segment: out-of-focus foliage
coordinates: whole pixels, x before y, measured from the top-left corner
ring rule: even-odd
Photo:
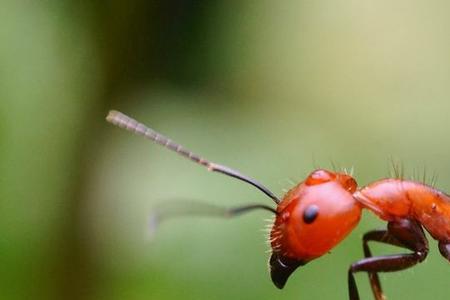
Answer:
[[[355,175],[361,185],[389,175],[389,157],[402,161],[408,173],[439,173],[438,187],[450,192],[450,4],[444,1],[181,1],[92,1],[81,4],[76,1],[1,1],[0,16],[0,298],[6,299],[346,299],[346,271],[349,264],[363,256],[360,238],[364,231],[385,225],[367,212],[357,230],[330,254],[298,270],[283,291],[276,290],[267,275],[265,235],[260,231],[268,214],[260,212],[230,221],[211,219],[180,219],[164,224],[152,239],[147,226],[149,212],[155,203],[180,199],[197,199],[224,206],[254,202],[271,203],[252,187],[220,175],[212,174],[144,140],[108,125],[103,120],[109,108],[121,109],[208,158],[236,168],[260,180],[278,194],[290,186],[289,179],[300,181],[315,167],[355,167]],[[386,294],[393,299],[448,299],[450,270],[432,242],[430,258],[411,270],[381,276]],[[365,274],[356,276],[364,299],[372,297]],[[399,249],[373,245],[377,254],[393,253]]]

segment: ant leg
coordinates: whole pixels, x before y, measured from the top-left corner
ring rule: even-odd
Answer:
[[[393,237],[392,241],[397,245],[404,247],[413,251],[413,253],[407,254],[400,254],[384,256],[370,257],[365,258],[356,262],[351,265],[348,271],[348,276],[349,296],[350,300],[360,300],[354,276],[354,273],[362,271],[370,273],[399,271],[411,267],[419,262],[423,261],[427,255],[428,251],[428,243],[426,239],[422,228],[417,222],[406,219],[395,221],[388,223],[388,236]],[[367,237],[374,237],[372,238],[381,237],[380,231],[376,231]],[[378,297],[384,297],[381,293]],[[385,241],[391,240],[389,238],[384,240]]]
[[[443,257],[450,261],[450,242],[440,241],[439,242],[439,246],[438,244],[439,250],[440,252]]]
[[[373,230],[364,234],[363,239],[363,249],[365,258],[369,258],[373,256],[370,250],[368,243],[370,241],[375,241],[401,247],[406,247],[402,244],[393,236],[386,230]],[[368,272],[370,283],[374,296],[376,300],[381,300],[386,298],[383,294],[378,274],[375,272]]]

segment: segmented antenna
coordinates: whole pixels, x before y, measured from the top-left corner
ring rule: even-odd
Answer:
[[[117,126],[125,129],[138,135],[141,135],[161,145],[166,148],[171,150],[197,163],[206,167],[209,171],[221,173],[238,179],[248,183],[254,186],[272,199],[277,204],[281,201],[269,190],[256,180],[244,175],[237,171],[222,165],[211,162],[188,150],[179,144],[130,117],[118,111],[111,110],[106,118],[107,121]]]
[[[195,216],[226,218],[232,218],[256,210],[265,210],[271,212],[276,215],[277,211],[269,206],[261,204],[251,204],[227,208],[193,200],[180,199],[180,201],[166,201],[153,208],[149,221],[150,230],[151,236],[155,233],[161,223],[173,218]]]

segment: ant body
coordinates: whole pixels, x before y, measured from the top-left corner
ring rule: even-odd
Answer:
[[[356,181],[348,174],[319,169],[312,172],[304,181],[297,184],[280,199],[260,183],[255,180],[227,167],[209,161],[195,154],[169,139],[131,118],[117,111],[111,111],[106,118],[108,122],[147,138],[205,167],[210,171],[217,172],[233,177],[253,185],[274,201],[276,209],[265,205],[257,204],[221,210],[219,214],[228,218],[257,209],[264,209],[276,215],[270,234],[272,252],[269,262],[271,279],[277,288],[282,289],[290,276],[297,268],[327,253],[348,235],[359,222],[362,209],[368,209],[387,222],[387,229],[370,231],[363,235],[364,258],[352,264],[348,270],[348,288],[350,300],[358,300],[359,296],[354,276],[355,272],[367,272],[375,299],[380,300],[385,299],[377,272],[389,272],[403,270],[423,261],[428,254],[428,242],[424,233],[423,227],[439,242],[439,250],[443,257],[450,261],[450,196],[426,184],[414,181],[391,178],[379,180],[359,189]],[[372,241],[398,246],[413,251],[409,253],[373,257],[367,242]]]

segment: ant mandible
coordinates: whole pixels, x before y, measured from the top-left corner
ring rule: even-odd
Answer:
[[[359,222],[362,208],[367,208],[387,223],[387,230],[371,230],[363,235],[363,249],[365,258],[355,262],[348,268],[348,288],[350,300],[358,300],[359,296],[354,276],[355,272],[367,272],[375,299],[380,300],[385,299],[377,272],[391,272],[406,269],[424,260],[428,253],[428,244],[423,228],[439,243],[439,250],[443,257],[450,261],[450,196],[424,183],[398,178],[387,178],[376,181],[362,188],[358,188],[356,181],[348,174],[319,169],[312,172],[304,181],[297,184],[280,199],[260,183],[253,179],[225,166],[211,162],[197,155],[166,137],[118,111],[110,111],[106,119],[113,124],[147,138],[205,167],[210,171],[221,173],[251,184],[272,199],[276,205],[276,209],[266,205],[256,204],[221,210],[219,214],[225,217],[231,217],[257,209],[268,210],[276,216],[270,234],[270,241],[272,252],[269,262],[271,279],[277,288],[282,289],[290,275],[299,267],[327,253],[348,235]],[[373,256],[368,245],[369,240],[397,246],[413,251],[403,254]]]

